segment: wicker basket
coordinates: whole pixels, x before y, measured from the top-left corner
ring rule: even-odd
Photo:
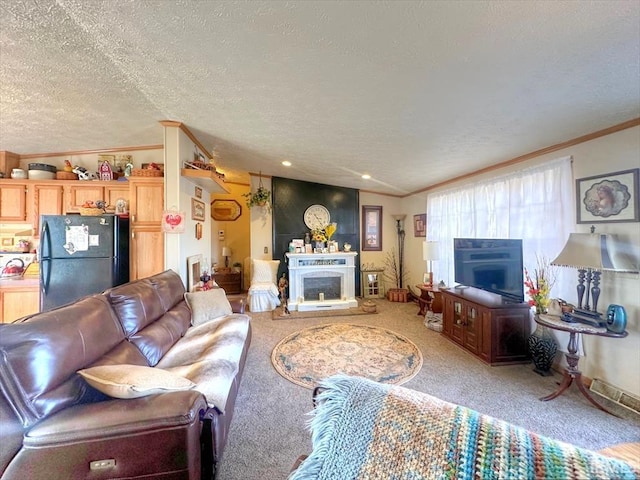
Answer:
[[[91,207],[80,207],[80,215],[85,216],[99,216],[105,213],[103,209]]]
[[[57,171],[59,172],[56,172],[56,179],[61,180],[76,180],[78,179],[78,175],[72,172],[61,171]]]
[[[161,177],[163,176],[163,172],[161,170],[151,169],[133,169],[131,174],[132,176],[145,177]]]

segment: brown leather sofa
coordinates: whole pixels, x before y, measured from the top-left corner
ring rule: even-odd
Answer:
[[[213,478],[224,449],[251,336],[250,321],[241,303],[234,304],[234,312],[203,324],[191,326],[192,311],[184,298],[184,286],[179,275],[169,270],[160,274],[116,287],[104,293],[83,298],[71,304],[0,326],[0,479],[85,479],[100,480],[109,478],[180,479]],[[89,385],[77,371],[103,365],[117,368],[122,365],[138,365],[146,372],[160,373],[165,371],[182,376],[195,384],[192,389],[150,394],[136,398],[114,398]]]

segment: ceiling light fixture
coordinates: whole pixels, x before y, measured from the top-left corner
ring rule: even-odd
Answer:
[[[371,178],[372,177],[368,174],[364,174],[363,173],[362,178],[366,180]]]
[[[290,167],[292,165],[290,161],[288,161],[284,160],[286,161],[282,161],[282,165],[287,166],[285,167]]]

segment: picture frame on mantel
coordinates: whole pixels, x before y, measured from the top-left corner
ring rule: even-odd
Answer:
[[[382,206],[378,206],[362,205],[362,251],[382,251]]]
[[[639,193],[639,168],[606,174],[576,179],[576,217],[577,223],[582,224],[628,222],[640,222]]]

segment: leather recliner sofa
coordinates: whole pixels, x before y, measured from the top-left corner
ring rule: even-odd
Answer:
[[[225,446],[241,377],[251,339],[250,318],[245,314],[242,302],[231,306],[223,295],[229,311],[210,321],[192,326],[193,305],[185,300],[185,288],[178,274],[169,270],[160,274],[116,287],[101,294],[89,296],[62,307],[23,318],[14,323],[0,325],[0,476],[2,480],[27,478],[55,480],[85,478],[98,480],[110,478],[179,479],[212,478]],[[194,384],[193,388],[148,394],[137,394],[136,398],[114,398],[93,387],[77,372],[94,367],[110,366],[116,369],[122,366],[138,366],[145,372],[170,372]]]

